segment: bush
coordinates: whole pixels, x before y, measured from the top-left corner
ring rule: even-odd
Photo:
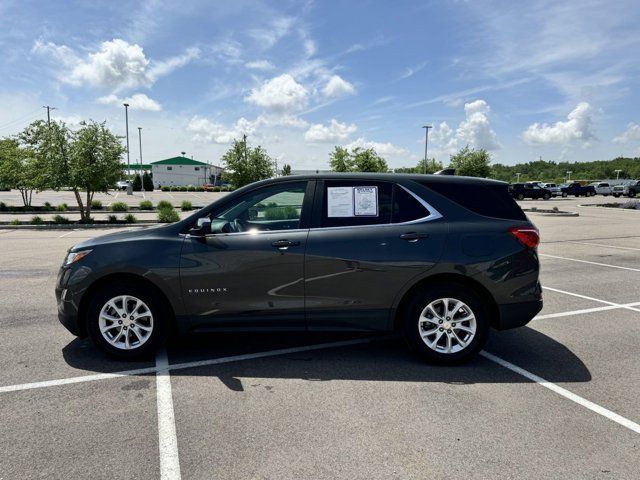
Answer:
[[[132,183],[132,190],[136,192],[141,191],[142,187],[142,180],[139,174],[136,174]]]
[[[43,219],[39,216],[35,216],[31,218],[31,223],[35,225],[41,225],[45,223]]]
[[[16,219],[14,219],[9,222],[10,225],[19,225],[21,224],[20,220]]]
[[[139,206],[140,210],[153,210],[153,203],[149,200],[144,200],[140,202]]]
[[[186,192],[188,191],[188,187],[184,186],[180,186],[178,191],[182,192]]]
[[[117,223],[118,221],[117,216],[115,215],[108,215],[107,220],[108,223]]]
[[[91,203],[91,208],[95,210],[101,210],[103,207],[102,202],[99,200],[92,200]]]
[[[124,216],[124,222],[127,223],[135,223],[137,222],[137,218],[132,214],[130,213]]]
[[[68,209],[68,205],[65,203],[61,203],[63,204],[59,204],[56,208],[56,211],[67,211]]]
[[[43,210],[45,211],[49,211],[53,210],[53,208],[50,202],[45,202],[43,206]]]
[[[164,223],[172,223],[180,220],[180,217],[177,211],[172,207],[170,208],[165,208],[160,210],[158,214],[158,221]]]
[[[214,186],[212,189],[213,192],[219,192],[221,191],[221,187],[219,186]]]
[[[169,209],[173,209],[173,205],[168,201],[164,200],[161,200],[157,205],[158,210]]]
[[[181,204],[181,210],[184,211],[189,211],[193,209],[192,204],[190,201],[186,200],[183,200]]]
[[[204,186],[198,186],[197,188],[196,186],[196,191],[200,192],[204,192],[205,190]]]
[[[115,202],[111,204],[111,210],[115,212],[124,212],[128,211],[128,205],[124,202]]]
[[[154,190],[152,178],[150,174],[145,172],[144,174],[143,172],[142,183],[145,191],[152,191]]]
[[[53,218],[53,222],[57,224],[66,224],[70,223],[70,219],[61,215],[55,215]]]
[[[162,192],[169,192],[171,191],[171,187],[167,186],[162,186],[161,189]]]

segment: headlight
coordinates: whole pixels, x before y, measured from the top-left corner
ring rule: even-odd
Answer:
[[[72,264],[80,260],[89,254],[92,250],[80,250],[82,251],[73,252],[69,252],[66,257],[64,265],[67,266]]]

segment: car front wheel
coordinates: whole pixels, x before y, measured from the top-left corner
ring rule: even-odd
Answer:
[[[405,312],[402,324],[403,336],[410,350],[429,362],[448,365],[461,363],[476,355],[482,348],[488,339],[489,327],[488,315],[482,301],[475,292],[461,285],[453,285],[427,288],[418,292],[413,298]]]
[[[157,294],[142,286],[129,284],[110,285],[97,292],[90,301],[87,311],[87,329],[93,342],[100,348],[110,355],[122,359],[135,359],[149,357],[155,350],[159,343],[165,341],[166,327],[168,322],[167,309],[158,298]]]
[[[543,197],[544,200],[549,200],[551,196],[550,194],[546,193],[545,193]]]

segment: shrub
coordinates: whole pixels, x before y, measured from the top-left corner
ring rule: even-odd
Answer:
[[[187,186],[187,191],[192,192],[196,191],[195,190],[195,187],[191,185]]]
[[[21,223],[19,219],[14,219],[9,222],[10,225],[20,225]]]
[[[132,214],[130,213],[124,216],[124,222],[127,223],[135,223],[137,222],[137,218]]]
[[[53,218],[53,222],[57,224],[66,224],[70,223],[69,217],[68,219],[67,217],[60,215],[55,215]]]
[[[95,210],[101,210],[103,207],[102,202],[99,200],[92,200],[91,203],[91,208]]]
[[[57,211],[67,211],[68,209],[68,205],[65,203],[61,203],[63,204],[59,204],[56,208]]]
[[[49,211],[53,210],[53,208],[50,202],[48,202],[48,201],[44,203],[43,208],[44,211]]]
[[[124,212],[128,211],[128,205],[124,202],[115,202],[111,204],[111,210],[115,212]]]
[[[169,192],[171,191],[171,187],[167,186],[162,186],[161,189],[161,191],[165,192]]]
[[[179,186],[179,191],[183,192],[187,192],[188,191],[188,187],[186,186],[181,186],[180,188]]]
[[[157,205],[158,210],[169,209],[173,209],[173,205],[168,201],[164,200],[161,200]]]
[[[115,215],[108,215],[107,220],[108,223],[117,223],[118,221],[117,216]]]
[[[142,187],[142,180],[139,174],[136,174],[132,183],[132,190],[136,192],[141,191]]]
[[[200,192],[204,192],[205,190],[204,186],[198,186],[197,188],[196,186],[196,191]]]
[[[172,223],[180,220],[180,217],[177,211],[173,207],[169,208],[165,208],[160,210],[158,214],[158,221],[164,223]]]
[[[221,191],[221,187],[219,186],[214,186],[212,190],[214,192],[219,192]]]
[[[139,206],[140,210],[153,210],[153,203],[149,200],[144,200],[140,202]]]
[[[181,210],[184,211],[189,211],[193,209],[192,204],[190,201],[186,200],[183,200],[181,204]]]
[[[153,181],[151,176],[149,173],[145,172],[144,174],[143,172],[142,183],[145,191],[152,191],[154,190]]]
[[[35,216],[31,218],[31,223],[35,225],[40,225],[44,224],[44,220],[39,216]]]

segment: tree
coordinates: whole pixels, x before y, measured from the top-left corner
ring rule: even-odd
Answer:
[[[253,148],[247,146],[246,137],[245,135],[242,141],[234,140],[233,144],[229,150],[225,153],[222,159],[226,167],[224,177],[227,180],[236,188],[261,180],[273,177],[275,173],[275,166],[274,162],[268,155],[264,149],[260,146]]]
[[[145,191],[146,191],[150,192],[154,190],[153,182],[151,173],[145,172],[144,171],[142,178],[142,183],[144,187]]]
[[[21,140],[32,149],[35,155],[44,165],[50,186],[55,189],[67,187],[73,191],[79,208],[82,222],[90,222],[91,204],[95,192],[100,191],[106,192],[122,175],[121,157],[125,150],[119,138],[110,132],[105,124],[93,121],[81,122],[79,130],[73,132],[62,122],[48,122],[38,121],[28,126],[20,135]],[[84,200],[82,194],[86,194]]]
[[[281,171],[281,175],[284,176],[290,176],[291,174],[291,166],[288,164],[284,164]]]
[[[490,163],[491,159],[490,154],[484,149],[473,149],[466,146],[450,158],[450,168],[455,168],[457,175],[480,177],[488,177],[491,173]]]
[[[132,182],[132,189],[134,192],[138,192],[142,190],[142,180],[139,173],[136,173]]]
[[[345,148],[336,146],[330,154],[330,165],[333,171],[338,172],[388,172],[389,169],[385,159],[378,155],[373,148],[363,149],[359,147],[355,147],[350,152]]]
[[[433,158],[427,160],[426,165],[426,172],[425,169],[425,163],[424,159],[420,160],[415,167],[403,167],[395,168],[394,171],[396,173],[409,173],[413,174],[418,173],[424,173],[431,174],[443,169],[442,163],[437,161]]]
[[[0,141],[0,185],[11,188],[15,188],[19,190],[25,207],[31,206],[33,191],[41,191],[48,187],[48,181],[46,173],[46,169],[43,161],[37,157],[32,149],[20,145],[19,139],[7,138]]]

